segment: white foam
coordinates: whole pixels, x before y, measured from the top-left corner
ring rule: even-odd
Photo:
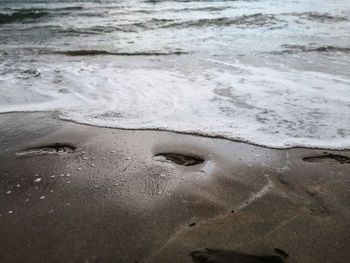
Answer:
[[[40,76],[27,79],[19,78],[17,73],[0,74],[0,112],[19,111],[61,111],[61,118],[99,126],[136,129],[159,129],[216,136],[272,147],[281,148],[299,146],[341,149],[350,148],[350,79],[325,73],[256,67],[239,63],[231,63],[216,61],[204,61],[211,66],[194,68],[190,70],[177,70],[166,67],[121,67],[106,59],[107,62],[82,62],[72,61],[38,64],[37,69],[41,72]]]

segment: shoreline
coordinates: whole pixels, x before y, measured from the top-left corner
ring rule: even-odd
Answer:
[[[127,131],[146,131],[161,132],[165,132],[177,134],[182,135],[195,136],[207,138],[214,139],[224,140],[230,142],[247,144],[250,145],[265,148],[276,150],[306,149],[324,150],[340,152],[345,151],[350,151],[350,147],[340,148],[325,147],[311,146],[302,146],[276,147],[255,143],[248,141],[237,139],[231,139],[227,137],[218,135],[209,135],[200,133],[171,130],[164,129],[158,128],[160,129],[154,128],[130,128],[116,127],[102,126],[86,123],[76,121],[72,119],[67,119],[59,117],[59,111],[11,111],[7,112],[0,112],[0,116],[2,115],[15,114],[41,114],[52,115],[50,116],[58,121],[61,121],[96,128],[113,129]]]
[[[350,211],[349,195],[350,183],[348,172],[350,165],[350,150],[331,150],[304,148],[274,149],[225,139],[154,130],[131,130],[90,126],[55,118],[55,113],[36,112],[32,113],[0,113],[0,242],[3,252],[0,256],[0,262],[133,262],[241,262],[266,262],[267,258],[272,262],[345,262],[350,256],[348,235]]]

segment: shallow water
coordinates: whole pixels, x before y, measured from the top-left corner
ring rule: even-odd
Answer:
[[[350,20],[350,2],[346,0],[277,1],[273,0],[247,1],[86,1],[0,1],[0,112],[19,111],[58,111],[62,118],[92,125],[126,128],[146,128],[171,130],[223,137],[273,147],[303,146],[342,149],[350,147]]]

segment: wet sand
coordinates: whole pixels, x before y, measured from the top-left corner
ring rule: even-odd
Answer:
[[[0,263],[27,262],[80,262],[84,263],[109,262],[287,262],[303,263],[336,262],[350,262],[350,151],[333,151],[313,149],[271,149],[227,140],[157,131],[134,131],[93,127],[59,120],[54,114],[42,113],[13,113],[0,115]]]

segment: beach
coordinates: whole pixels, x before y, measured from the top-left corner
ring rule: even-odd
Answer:
[[[0,115],[0,215],[0,262],[94,262],[299,262],[347,262],[350,257],[350,220],[350,198],[349,185],[350,151],[340,151],[304,148],[274,149],[224,139],[154,130],[127,130],[89,126],[61,120],[55,112],[38,112],[34,113],[5,113]]]
[[[0,0],[0,263],[294,263],[350,263],[350,0],[283,0]]]

